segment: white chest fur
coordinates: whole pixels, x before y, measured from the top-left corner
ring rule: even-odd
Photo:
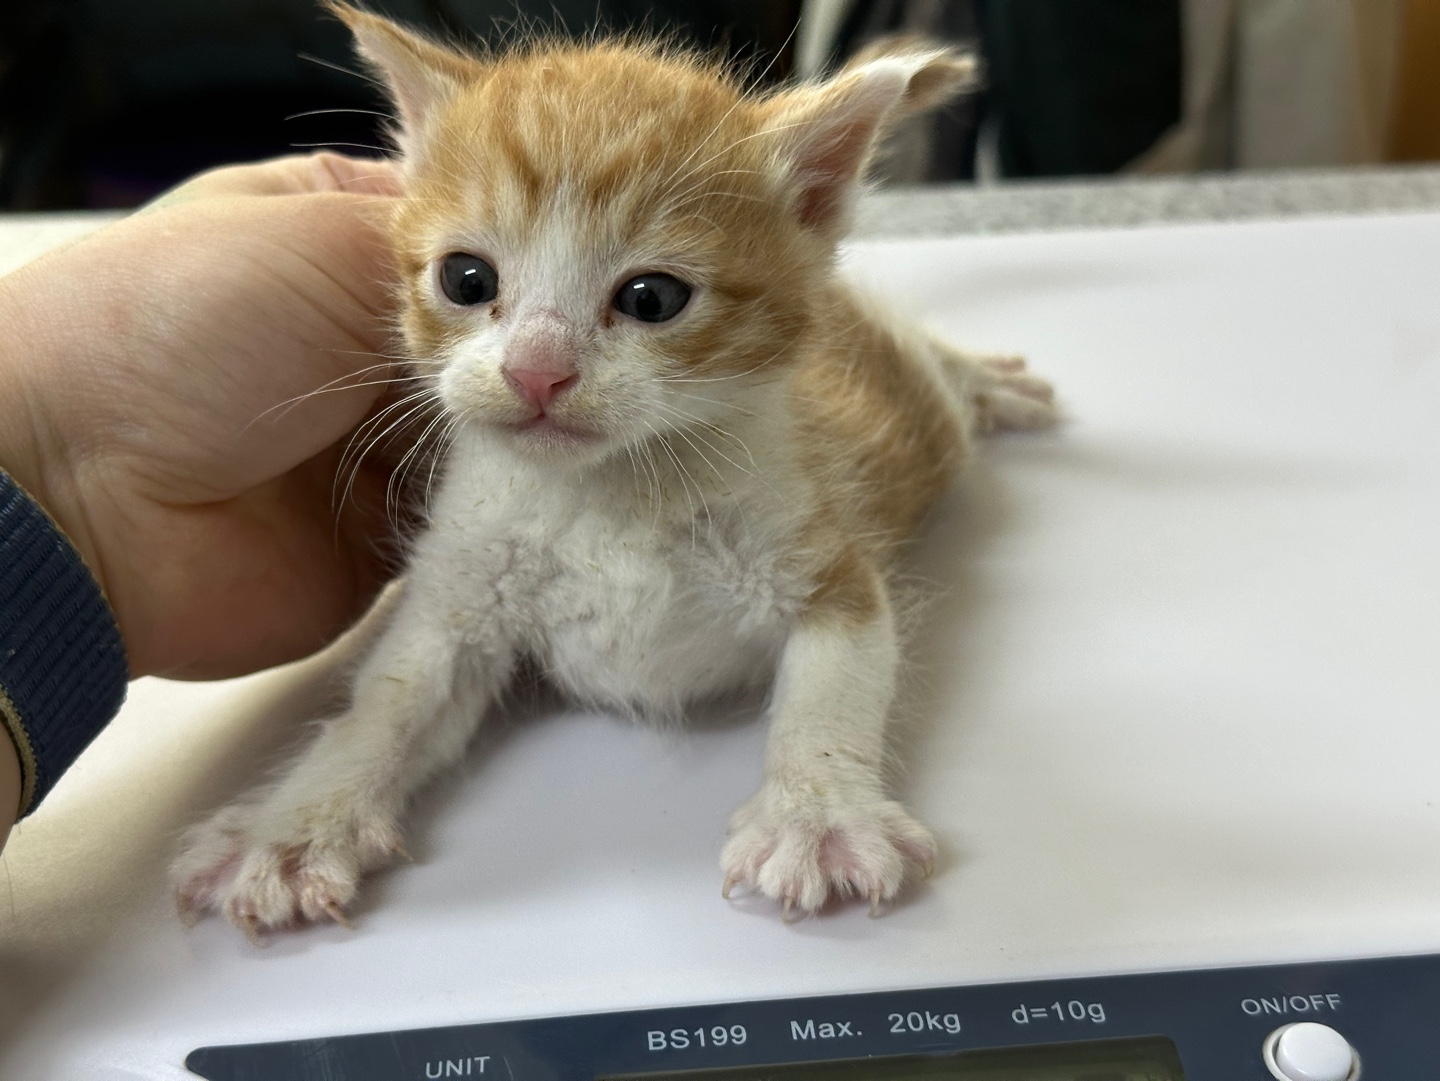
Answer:
[[[434,507],[431,526],[415,554],[412,584],[430,606],[447,611],[450,625],[470,649],[528,652],[565,691],[580,699],[618,708],[665,714],[679,710],[685,701],[767,681],[806,587],[793,555],[794,499],[784,499],[784,473],[715,461],[688,460],[682,449],[639,467],[627,460],[583,473],[567,473],[519,459],[481,434],[457,443]]]

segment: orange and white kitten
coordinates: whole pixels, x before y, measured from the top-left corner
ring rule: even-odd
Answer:
[[[828,81],[768,93],[748,92],[716,64],[664,47],[629,44],[537,44],[497,56],[465,56],[365,12],[336,6],[396,102],[406,191],[395,219],[404,343],[454,432],[442,477],[388,626],[355,677],[351,702],[280,775],[189,831],[174,870],[179,907],[189,917],[216,910],[250,933],[344,916],[362,876],[402,852],[400,816],[418,786],[460,757],[488,707],[526,657],[575,701],[642,714],[676,715],[689,702],[747,686],[768,687],[769,744],[760,789],[735,812],[721,860],[726,892],[738,883],[805,913],[847,894],[881,904],[934,858],[932,835],[886,792],[884,732],[900,662],[889,578],[900,546],[948,483],[976,429],[1047,426],[1053,419],[1050,388],[1015,360],[971,357],[901,323],[837,276],[835,255],[876,139],[893,119],[944,101],[974,81],[972,58],[923,43],[891,44],[860,58]]]

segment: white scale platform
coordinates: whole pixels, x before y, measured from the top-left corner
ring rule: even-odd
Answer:
[[[942,844],[936,875],[878,921],[857,905],[786,927],[770,904],[721,901],[717,858],[728,814],[757,784],[764,733],[752,718],[666,735],[576,712],[507,721],[413,816],[410,846],[418,860],[369,883],[352,933],[332,926],[280,937],[263,950],[217,919],[183,931],[163,889],[163,868],[181,827],[236,788],[325,697],[325,661],[223,685],[136,684],[126,710],[12,841],[0,867],[0,1077],[7,1081],[180,1081],[186,1052],[201,1046],[640,1007],[1061,976],[1440,950],[1440,214],[868,244],[854,248],[853,270],[966,346],[1023,353],[1058,386],[1070,421],[1056,434],[993,440],[931,521],[916,551],[914,577],[936,593],[915,635],[910,720],[898,741],[910,769],[898,789]]]

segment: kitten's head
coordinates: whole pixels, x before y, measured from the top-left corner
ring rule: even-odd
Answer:
[[[451,417],[496,429],[524,453],[576,462],[594,461],[670,430],[728,422],[744,395],[778,376],[809,326],[877,134],[895,116],[943,101],[974,80],[972,58],[915,42],[864,55],[828,82],[763,95],[746,92],[718,65],[654,45],[540,43],[493,57],[469,56],[419,37],[375,15],[335,5],[393,97],[407,190],[394,229],[404,279],[403,332]]]

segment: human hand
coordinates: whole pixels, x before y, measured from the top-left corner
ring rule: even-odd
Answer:
[[[320,154],[212,171],[181,186],[140,212],[0,279],[0,465],[34,496],[69,535],[109,596],[126,646],[131,673],[206,678],[238,674],[304,656],[326,643],[362,612],[385,578],[385,474],[363,468],[343,505],[337,504],[336,474],[348,435],[369,415],[394,374],[385,364],[391,259],[384,229],[398,181],[389,164]]]

